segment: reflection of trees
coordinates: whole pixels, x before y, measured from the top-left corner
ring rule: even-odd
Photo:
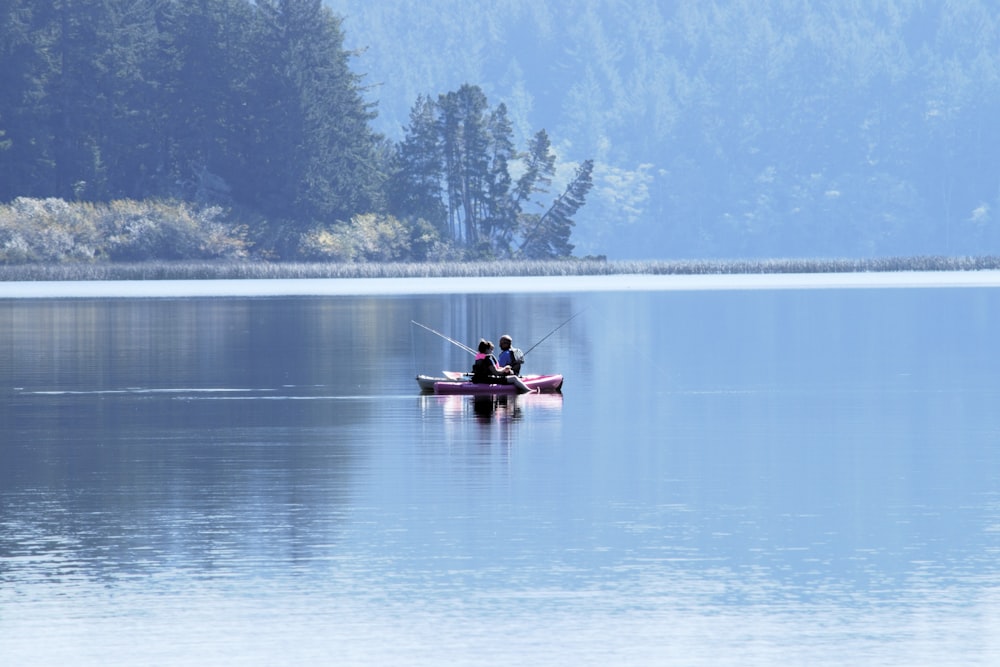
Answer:
[[[14,406],[24,415],[10,425],[16,439],[5,443],[5,471],[0,480],[11,495],[0,511],[0,552],[28,560],[19,577],[30,576],[25,570],[56,568],[50,575],[114,577],[166,567],[227,574],[273,560],[294,561],[316,557],[316,550],[332,543],[351,495],[353,474],[364,457],[339,424],[358,419],[352,404],[325,406],[307,419],[295,400],[276,400],[266,397],[241,398],[134,394],[92,396],[21,395]]]
[[[91,391],[130,388],[275,388],[290,384],[305,386],[327,384],[339,377],[360,385],[384,364],[379,346],[387,328],[406,329],[395,321],[396,312],[384,298],[336,298],[330,299],[226,299],[31,301],[17,302],[0,312],[0,330],[7,334],[0,342],[0,362],[9,372],[13,386],[43,389]]]
[[[354,427],[370,422],[372,401],[322,400],[354,392],[380,350],[357,343],[381,330],[393,309],[381,308],[376,322],[362,316],[372,309],[354,300],[339,300],[331,310],[323,300],[208,300],[29,301],[10,304],[0,314],[0,367],[13,388],[0,406],[5,431],[0,487],[10,493],[0,509],[0,550],[38,559],[40,568],[50,559],[72,561],[75,568],[106,570],[112,575],[153,566],[230,568],[277,557],[287,560],[310,557],[315,545],[329,544],[341,518],[358,464],[368,455],[352,438]],[[345,351],[343,356],[331,355],[317,342],[321,335]]]
[[[0,354],[6,356],[16,385],[32,388],[94,390],[125,387],[202,386],[200,380],[210,380],[215,387],[222,368],[246,369],[247,363],[234,364],[235,356],[244,352],[236,339],[251,326],[250,302],[121,300],[111,301],[94,300],[74,302],[47,301],[16,303],[3,314],[8,321],[9,341]]]

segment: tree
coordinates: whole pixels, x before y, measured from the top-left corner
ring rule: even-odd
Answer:
[[[159,88],[172,64],[157,25],[163,21],[167,5],[156,0],[119,1],[104,3],[103,22],[98,28],[98,40],[102,46],[97,53],[97,75],[91,93],[97,100],[96,112],[99,119],[93,136],[103,163],[104,191],[88,192],[89,188],[82,188],[80,192],[103,198],[146,197],[163,183],[165,155],[162,142],[163,96]]]
[[[505,103],[490,110],[485,94],[478,87],[466,84],[457,91],[438,96],[437,103],[421,95],[412,109],[405,137],[398,147],[394,174],[390,181],[388,197],[393,214],[404,220],[443,220],[439,227],[443,237],[464,249],[465,257],[481,259],[528,255],[542,257],[567,257],[574,247],[569,243],[573,215],[583,204],[589,187],[593,161],[586,162],[566,191],[551,205],[543,203],[556,171],[556,159],[546,130],[535,133],[525,154],[515,149],[512,126]],[[511,176],[511,167],[518,167],[521,174],[515,183]],[[522,240],[516,252],[513,246],[518,239]],[[525,210],[529,203],[537,212]]]
[[[388,206],[392,214],[411,221],[424,220],[430,223],[442,234],[446,233],[448,226],[448,215],[442,199],[443,154],[437,122],[437,107],[429,97],[420,94],[410,113],[410,123],[405,129],[405,137],[396,150],[392,176],[388,184]]]
[[[31,9],[22,0],[0,0],[0,58],[0,90],[5,91],[0,97],[0,123],[5,123],[14,107],[14,101],[24,95],[27,86],[26,71],[34,53],[30,46],[26,21]],[[3,125],[0,125],[0,151],[8,151],[12,144]],[[0,181],[12,178],[15,174],[7,173]],[[0,191],[0,199],[5,194]]]
[[[486,96],[478,86],[465,84],[456,91],[439,97],[440,120],[450,227],[453,238],[462,242],[468,247],[476,247],[480,237],[479,223],[481,219],[486,192],[488,164],[487,103]]]
[[[572,218],[585,203],[586,195],[592,187],[593,160],[587,159],[577,169],[574,177],[565,190],[542,216],[536,216],[525,220],[527,228],[517,254],[530,259],[543,259],[567,257],[571,256],[574,246],[569,242],[574,222]]]
[[[101,80],[103,65],[100,57],[107,44],[101,37],[101,28],[107,21],[107,7],[99,0],[63,0],[56,9],[55,78],[53,89],[52,128],[56,131],[53,144],[54,194],[62,198],[107,197],[106,157],[102,152],[100,137],[100,121],[106,118],[105,97],[93,89],[93,82]]]
[[[522,206],[528,202],[534,194],[545,194],[555,172],[555,165],[556,159],[551,150],[551,143],[544,128],[535,134],[529,146],[524,173],[518,180],[515,194],[517,203]]]
[[[490,254],[497,256],[509,256],[511,251],[510,245],[516,229],[519,210],[518,202],[513,199],[511,189],[512,181],[509,171],[509,164],[518,158],[513,141],[513,128],[507,113],[507,106],[502,103],[491,114],[488,127],[491,149],[489,173],[487,187],[486,214],[482,222],[483,236],[491,241]]]
[[[253,192],[243,193],[269,215],[297,221],[291,231],[302,232],[315,220],[346,220],[355,212],[371,209],[380,186],[374,151],[374,139],[368,123],[375,113],[361,97],[359,78],[348,70],[348,54],[343,48],[340,20],[317,0],[262,0],[257,3],[255,34],[260,50],[256,72],[247,74],[250,107],[241,118],[250,138],[243,150]]]
[[[251,93],[250,82],[264,75],[263,49],[255,28],[255,14],[245,0],[179,0],[165,16],[161,75],[158,82],[164,96],[163,136],[164,170],[174,194],[189,200],[233,203],[224,196],[231,192],[233,200],[252,208],[264,186],[253,178],[254,154],[248,147],[259,141],[260,135],[248,120],[260,116],[260,102]]]
[[[361,93],[361,78],[350,70],[348,60],[350,55],[343,47],[342,20],[325,7],[320,0],[282,0],[289,76],[302,122],[300,144],[296,147],[302,171],[292,169],[294,199],[306,219],[346,219],[357,212],[376,209],[382,176],[375,154],[375,137],[370,128],[370,122],[375,115],[372,105],[364,100]]]

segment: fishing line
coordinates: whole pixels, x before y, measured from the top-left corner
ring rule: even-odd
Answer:
[[[557,331],[581,314],[587,309],[584,309],[571,316],[571,317],[564,322],[558,326],[537,342],[525,351],[523,353],[524,357],[532,350],[543,342]]]
[[[416,325],[432,333],[461,348],[471,354],[475,355],[478,353],[470,347],[443,334],[435,330],[430,327],[415,321],[411,319],[411,323]]]

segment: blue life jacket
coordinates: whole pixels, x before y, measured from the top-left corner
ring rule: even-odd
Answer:
[[[524,356],[521,350],[512,346],[507,350],[502,350],[498,357],[498,363],[500,367],[509,365],[513,373],[519,375],[524,360]]]

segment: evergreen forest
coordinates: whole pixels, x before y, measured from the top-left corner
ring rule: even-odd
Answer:
[[[579,161],[570,180],[555,183],[557,160],[546,130],[538,130],[519,148],[503,102],[493,105],[476,83],[463,83],[452,91],[417,96],[403,136],[395,142],[372,129],[378,108],[363,77],[352,69],[356,54],[345,49],[342,19],[317,0],[0,0],[0,263],[228,258],[305,259],[345,261],[417,261],[570,258],[573,220],[591,186],[592,160]]]

